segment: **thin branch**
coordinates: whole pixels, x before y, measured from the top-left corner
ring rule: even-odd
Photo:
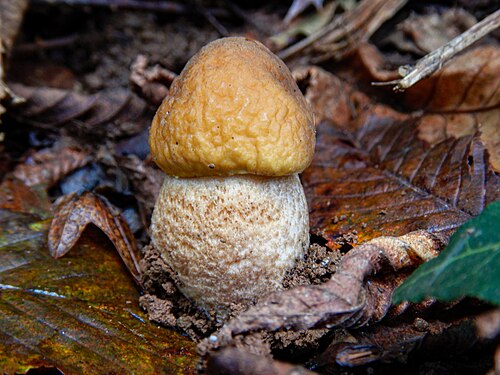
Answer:
[[[22,44],[14,47],[14,51],[20,53],[27,53],[36,52],[41,50],[45,50],[56,49],[71,46],[78,42],[79,37],[75,33],[70,35],[58,38],[45,40],[36,40],[35,42]]]
[[[430,75],[441,68],[443,64],[472,44],[492,31],[500,27],[500,9],[493,13],[460,35],[456,37],[446,44],[427,55],[418,61],[414,67],[410,69],[404,66],[399,68],[399,73],[403,79],[386,82],[378,82],[372,84],[376,85],[395,85],[394,91],[402,91],[412,86],[416,83]]]

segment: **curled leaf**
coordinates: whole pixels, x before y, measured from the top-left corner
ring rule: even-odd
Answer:
[[[385,316],[390,307],[392,291],[402,279],[397,277],[397,272],[413,268],[425,261],[436,256],[443,243],[440,238],[432,234],[421,231],[398,237],[383,237],[372,240],[349,251],[340,261],[337,271],[328,282],[318,285],[297,287],[283,292],[273,293],[226,324],[218,333],[212,347],[224,346],[231,342],[233,336],[258,330],[275,331],[281,329],[303,330],[312,328],[341,326],[346,327],[361,326],[377,322]],[[385,276],[383,282],[377,282],[375,276],[381,273]],[[388,269],[395,273],[392,278],[387,275]]]
[[[148,68],[148,60],[146,56],[140,54],[136,58],[132,65],[132,69],[129,80],[133,84],[139,89],[141,94],[147,101],[155,106],[159,106],[163,100],[168,94],[170,85],[177,75],[173,72],[161,67],[157,65]]]
[[[26,102],[17,108],[14,114],[20,121],[46,128],[58,128],[63,127],[70,130],[92,136],[104,134],[108,137],[119,136],[136,133],[149,126],[150,117],[147,111],[145,102],[127,90],[121,89],[111,89],[91,95],[80,94],[74,91],[50,88],[36,88],[18,84],[12,84],[12,90],[17,94],[26,98]]]
[[[131,274],[138,284],[140,279],[140,270],[138,262],[140,258],[135,239],[126,222],[121,216],[119,210],[115,207],[105,198],[86,191],[81,196],[75,193],[63,196],[55,202],[54,217],[48,235],[48,245],[50,254],[55,258],[60,258],[70,251],[82,234],[88,224],[93,224],[103,231],[114,245]]]

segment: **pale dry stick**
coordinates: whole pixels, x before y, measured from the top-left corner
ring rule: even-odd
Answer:
[[[371,85],[395,85],[394,91],[403,91],[430,75],[441,68],[445,62],[449,60],[458,53],[500,26],[500,9],[493,13],[463,33],[451,40],[451,41],[420,59],[412,69],[405,67],[399,67],[399,73],[403,78],[399,80],[384,82],[375,82]]]

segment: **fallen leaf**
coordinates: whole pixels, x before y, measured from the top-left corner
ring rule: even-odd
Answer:
[[[106,135],[106,139],[127,135],[135,134],[148,127],[151,120],[151,115],[147,110],[145,102],[127,90],[119,88],[107,90],[91,95],[86,95],[71,91],[44,87],[40,88],[29,87],[19,84],[12,84],[12,90],[17,94],[25,98],[27,102],[15,108],[11,114],[21,122],[45,128],[57,129],[63,128],[79,135],[83,134],[94,138]]]
[[[91,161],[90,156],[85,152],[70,148],[63,148],[61,149],[43,149],[32,155],[23,163],[17,165],[13,172],[14,176],[22,181],[28,186],[41,185],[46,189],[48,189],[65,176],[77,169],[82,167]]]
[[[444,67],[426,79],[407,89],[402,95],[404,105],[407,109],[425,112],[417,115],[418,121],[418,137],[432,146],[452,137],[458,138],[479,132],[482,141],[490,153],[490,161],[495,171],[500,171],[500,132],[498,132],[498,119],[500,115],[500,74],[500,49],[495,46],[486,45],[472,49],[453,59]],[[363,65],[367,70],[373,80],[380,81],[390,81],[396,78],[395,72],[388,71],[383,68],[385,62],[381,55],[373,46],[363,45],[359,54]]]
[[[383,373],[400,373],[402,369],[398,369],[398,363],[422,363],[438,357],[444,360],[447,356],[460,367],[459,353],[464,352],[480,340],[476,332],[474,320],[465,317],[449,322],[442,322],[438,320],[428,321],[418,317],[411,323],[402,322],[397,325],[380,324],[360,330],[351,330],[347,338],[333,341],[329,346],[314,362],[313,369],[322,373],[334,373],[339,370],[339,366],[346,367],[356,367],[380,362],[392,364],[385,368]],[[482,370],[488,370],[488,363],[481,363]],[[428,373],[423,369],[421,373]]]
[[[433,51],[445,44],[471,27],[477,22],[474,16],[460,8],[450,8],[440,13],[439,10],[434,9],[427,14],[422,15],[412,14],[397,26],[395,31],[388,36],[387,40],[394,43],[401,51],[414,53],[421,56]]]
[[[438,257],[422,265],[400,286],[394,291],[393,302],[398,303],[404,301],[419,302],[423,299],[431,297],[443,301],[451,301],[468,296],[475,297],[500,306],[500,279],[497,274],[500,267],[500,202],[493,202],[477,217],[473,218],[457,230],[452,237],[448,246]]]
[[[383,235],[398,236],[418,229],[450,233],[470,218],[480,213],[486,204],[500,198],[499,178],[492,169],[488,161],[488,154],[479,138],[470,135],[458,138],[449,138],[431,147],[418,137],[421,118],[397,112],[386,106],[373,103],[365,96],[332,75],[317,68],[313,68],[295,74],[306,79],[301,84],[311,83],[305,94],[320,118],[328,118],[336,123],[323,123],[318,127],[316,154],[312,164],[301,176],[309,203],[311,232],[326,239],[329,247],[336,248],[361,242]],[[325,90],[325,85],[341,95],[321,99],[317,90]]]
[[[79,239],[88,224],[93,224],[103,231],[113,244],[130,272],[139,285],[141,274],[138,262],[139,262],[140,256],[135,239],[127,223],[121,216],[119,210],[115,207],[105,198],[89,192],[85,192],[81,195],[74,193],[60,197],[54,204],[54,217],[51,224],[48,236],[48,247],[51,255],[55,258],[60,258],[69,252]]]
[[[50,219],[41,219],[36,216],[0,209],[0,373],[26,373],[29,369],[56,368],[65,373],[132,373],[151,374],[164,373],[191,374],[195,373],[196,356],[193,343],[176,333],[149,323],[146,316],[138,306],[139,293],[121,263],[113,247],[97,232],[89,232],[64,259],[55,261],[49,254],[45,245]],[[12,202],[13,206],[19,206],[19,202]]]
[[[418,325],[414,323],[404,323],[397,326],[390,326],[381,324],[361,330],[353,330],[348,340],[352,342],[342,341],[333,341],[323,353],[317,359],[314,368],[323,372],[327,372],[330,367],[334,368],[338,365],[345,367],[352,367],[364,365],[382,360],[389,362],[394,360],[403,361],[415,349],[421,347],[424,340],[428,335],[437,335],[442,334],[445,329],[449,328],[452,324],[438,321],[428,322],[421,319],[417,319]]]
[[[168,94],[170,85],[177,76],[174,72],[168,70],[158,65],[148,68],[148,59],[143,55],[138,55],[132,65],[129,79],[131,83],[137,87],[142,97],[157,108]]]
[[[39,186],[32,186],[30,187],[20,180],[13,178],[5,178],[0,186],[0,208],[20,213],[25,213],[35,215],[41,218],[47,218],[51,216],[50,210],[51,208],[51,204],[48,198],[46,190]]]
[[[286,291],[273,293],[228,322],[214,337],[202,342],[201,347],[216,348],[225,346],[232,342],[234,336],[259,330],[274,331],[281,329],[300,330],[323,327],[358,327],[379,322],[387,313],[391,304],[391,295],[394,287],[402,281],[404,272],[437,255],[437,251],[443,246],[442,239],[426,232],[420,231],[396,238],[392,237],[379,237],[354,248],[345,255],[340,262],[335,273],[330,280],[323,284],[297,287]],[[377,280],[375,275],[383,275],[383,280]]]

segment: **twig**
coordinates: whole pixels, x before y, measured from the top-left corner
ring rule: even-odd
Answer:
[[[41,50],[55,49],[70,46],[76,43],[79,37],[75,33],[67,36],[59,38],[44,40],[37,40],[33,43],[27,43],[19,45],[14,47],[14,51],[20,53],[26,53],[35,52]]]
[[[231,0],[224,0],[224,2],[226,6],[229,10],[230,12],[255,29],[260,33],[263,34],[267,34],[258,23],[255,22],[247,13]]]
[[[200,14],[214,27],[221,36],[228,36],[229,34],[228,30],[219,22],[211,10],[207,9],[200,1],[189,1],[189,3],[193,3],[194,6],[196,11]]]
[[[500,26],[500,9],[493,13],[460,35],[451,40],[451,41],[420,59],[412,69],[405,67],[399,67],[399,73],[403,79],[386,82],[377,82],[371,84],[378,85],[395,85],[394,91],[403,91],[441,68],[445,62],[449,60],[454,56],[475,42]]]

